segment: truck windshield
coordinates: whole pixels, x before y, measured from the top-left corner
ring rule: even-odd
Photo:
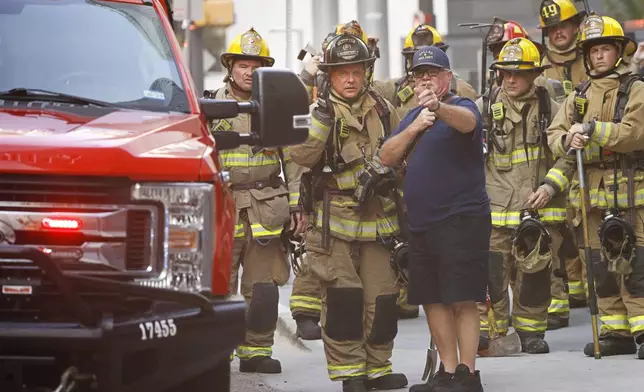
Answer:
[[[0,0],[0,93],[18,88],[46,90],[106,102],[120,107],[158,111],[190,112],[187,98],[167,36],[155,9],[150,5],[98,0]]]

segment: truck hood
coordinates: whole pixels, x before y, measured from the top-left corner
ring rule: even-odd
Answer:
[[[62,109],[3,109],[0,113],[0,172],[62,174],[71,175],[122,176],[137,180],[168,181],[197,181],[204,155],[209,148],[210,138],[204,137],[205,129],[198,114],[167,113],[107,108],[69,107]]]

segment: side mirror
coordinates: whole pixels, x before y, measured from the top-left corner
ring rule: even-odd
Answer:
[[[219,149],[234,148],[242,144],[264,147],[276,147],[297,144],[304,142],[308,135],[308,129],[311,124],[311,118],[309,113],[308,96],[303,82],[294,72],[287,70],[274,69],[265,67],[257,69],[253,74],[253,91],[250,102],[238,102],[234,100],[217,100],[205,98],[200,99],[201,106],[208,120],[236,117],[240,113],[251,113],[251,134],[246,135],[231,131],[221,131],[213,133]]]

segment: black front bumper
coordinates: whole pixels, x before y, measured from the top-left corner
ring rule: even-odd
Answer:
[[[92,376],[98,391],[112,392],[131,391],[160,391],[182,383],[227,360],[234,348],[243,342],[245,331],[245,306],[243,302],[210,300],[202,295],[141,286],[132,283],[68,274],[61,271],[48,255],[35,248],[14,246],[0,246],[0,259],[15,258],[31,260],[57,288],[67,310],[74,315],[74,322],[58,322],[34,320],[8,320],[0,317],[0,392],[29,391],[44,387],[54,389],[59,385],[62,373],[73,365],[80,373]],[[105,312],[82,298],[85,291],[100,292],[125,297],[146,299],[151,305],[146,312],[136,314]]]

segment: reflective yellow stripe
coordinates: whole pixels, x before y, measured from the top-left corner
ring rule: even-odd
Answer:
[[[568,286],[569,284],[569,293],[570,295],[574,295],[585,294],[583,282],[579,281],[569,281]]]
[[[601,147],[605,146],[608,142],[614,125],[612,122],[596,122],[595,129],[592,137],[595,142]]]
[[[589,206],[605,209],[614,206],[614,196],[613,192],[607,192],[603,189],[591,189],[589,192]],[[575,188],[575,190],[571,191],[569,195],[570,204],[575,207],[579,208],[580,204],[579,195],[579,188]],[[644,206],[644,189],[640,189],[635,192],[634,201],[635,207]],[[618,192],[617,197],[619,207],[628,208],[628,195],[624,192]],[[576,185],[574,181],[572,186]]]
[[[272,354],[272,347],[265,347],[243,346],[239,346],[236,351],[236,355],[241,359],[249,359],[255,357],[259,357],[263,356],[270,357]]]
[[[366,369],[366,363],[359,363],[361,364],[338,366],[332,366],[330,365],[327,367],[330,379],[333,380],[340,380],[353,377],[365,376],[366,374],[365,367]]]
[[[509,328],[509,320],[505,319],[507,320],[496,320],[496,328],[498,333],[503,334],[508,332]],[[486,320],[481,320],[480,325],[480,330],[483,331],[489,332],[489,322]]]
[[[300,194],[299,192],[293,192],[289,193],[289,206],[294,207],[295,207],[298,205]]]
[[[547,328],[547,320],[539,320],[521,317],[513,316],[513,326],[517,331],[534,332],[545,332]]]
[[[390,363],[389,365],[377,368],[375,368],[367,369],[367,374],[369,379],[375,379],[392,373],[392,366]]]
[[[601,323],[601,327],[602,331],[628,331],[630,328],[628,318],[626,314],[622,315],[608,315],[600,316]]]
[[[562,170],[555,168],[550,169],[545,178],[546,179],[551,181],[559,187],[558,191],[562,192],[569,186],[569,182],[567,177],[565,175]]]
[[[377,221],[353,221],[348,219],[344,219],[333,215],[330,216],[330,231],[342,237],[362,239],[375,239],[378,235],[385,236],[396,234],[399,230],[399,226],[395,211],[393,212],[382,218],[378,218]],[[318,208],[316,216],[315,227],[322,228],[322,209]]]
[[[527,155],[526,153],[526,149],[520,148],[514,150],[508,154],[502,154],[495,152],[493,156],[495,166],[499,168],[508,168],[515,165],[528,162],[528,158],[531,161],[536,161],[539,155],[539,147],[531,147],[527,149]],[[545,159],[545,153],[546,152],[542,151],[541,157]]]
[[[289,300],[290,304],[290,309],[293,310],[298,308],[302,308],[309,309],[317,311],[321,311],[321,300],[320,298],[305,296],[299,296],[291,295]]]
[[[566,299],[554,299],[553,297],[550,304],[548,309],[548,313],[568,313],[570,312],[569,301]]]
[[[283,229],[283,227],[279,227],[278,229],[268,229],[259,224],[251,224],[251,229],[253,238],[271,237],[275,237],[280,236]]]
[[[235,238],[240,238],[245,236],[244,224],[243,223],[241,224],[236,224],[235,227]]]
[[[491,213],[492,219],[492,225],[497,227],[512,226],[518,226],[520,223],[520,211],[493,212]],[[538,210],[541,222],[546,223],[555,223],[564,222],[566,218],[566,208],[545,208]]]
[[[644,331],[644,315],[640,316],[637,316],[629,318],[630,328],[632,334],[635,334]]]
[[[318,120],[317,120],[315,116],[312,116],[312,124],[309,130],[309,136],[323,142],[326,142],[329,132],[330,128]]]
[[[339,190],[346,190],[355,189],[358,185],[358,178],[364,171],[364,164],[359,164],[351,168],[340,173],[334,175],[337,185]]]
[[[269,154],[262,152],[252,156],[248,153],[222,151],[220,155],[222,161],[222,165],[226,167],[256,167],[276,165],[280,165],[279,154]]]

